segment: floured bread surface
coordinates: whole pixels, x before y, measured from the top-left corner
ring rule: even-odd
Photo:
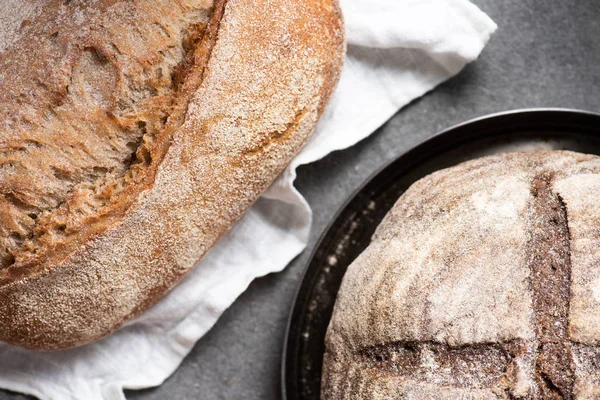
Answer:
[[[0,340],[31,348],[52,349],[84,344],[107,334],[152,303],[174,285],[259,196],[305,143],[337,82],[344,54],[342,18],[336,0],[273,0],[259,4],[248,0],[45,0],[30,0],[1,6],[0,52]]]
[[[348,269],[339,293],[327,335],[321,397],[330,399],[600,399],[600,204],[600,158],[569,151],[501,154],[470,161],[425,177],[406,191],[380,225],[369,246]]]
[[[206,30],[214,5],[212,0],[164,1],[55,1],[15,9],[26,16],[11,34],[4,37],[4,50],[0,57],[0,192],[0,269],[23,262],[69,240],[94,219],[111,211],[122,200],[123,191],[137,185],[143,186],[146,169],[161,159],[155,143],[182,123],[183,110],[190,98],[184,87],[192,68],[192,58]]]

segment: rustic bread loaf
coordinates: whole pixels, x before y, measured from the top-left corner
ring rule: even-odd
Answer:
[[[381,223],[370,245],[348,269],[339,293],[327,335],[322,388],[322,399],[600,399],[600,202],[600,157],[569,152],[557,151],[495,155],[471,161],[427,176],[408,189]]]
[[[49,350],[81,345],[107,335],[130,318],[147,308],[172,287],[210,248],[272,182],[308,138],[337,81],[344,54],[343,26],[337,0],[270,0],[257,3],[250,0],[107,0],[10,0],[0,5],[0,284],[0,340],[28,348]]]

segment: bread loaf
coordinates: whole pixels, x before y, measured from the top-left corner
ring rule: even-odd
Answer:
[[[600,157],[569,152],[555,151],[496,155],[475,160],[431,174],[411,186],[401,197],[379,226],[371,244],[349,267],[339,292],[326,340],[321,398],[355,400],[382,399],[600,399],[600,203]]]
[[[41,0],[9,1],[0,5],[0,269],[0,340],[26,348],[49,350],[82,345],[101,338],[155,302],[185,274],[264,191],[307,140],[338,79],[344,52],[343,28],[337,0],[272,0],[257,2],[246,0]]]

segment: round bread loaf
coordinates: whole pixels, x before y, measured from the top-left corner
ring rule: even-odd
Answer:
[[[600,157],[563,151],[501,154],[474,160],[431,174],[412,185],[401,197],[379,226],[369,246],[350,266],[343,280],[327,335],[321,398],[354,400],[381,399],[599,399],[600,390]]]
[[[328,100],[340,73],[344,51],[342,20],[337,0],[179,0],[8,0],[0,5],[0,268],[0,340],[26,348],[49,350],[81,345],[103,337],[151,305],[170,289],[213,245],[272,182],[307,140]]]

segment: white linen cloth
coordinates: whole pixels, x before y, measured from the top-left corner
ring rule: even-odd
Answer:
[[[177,287],[155,306],[106,339],[78,349],[49,353],[31,352],[0,343],[0,387],[33,395],[43,400],[72,399],[93,400],[124,399],[123,388],[139,389],[159,385],[172,374],[197,341],[211,328],[218,318],[256,277],[281,270],[306,247],[311,223],[311,208],[293,185],[297,166],[318,160],[332,151],[347,148],[369,135],[405,105],[455,74],[477,57],[496,28],[495,23],[468,0],[341,0],[346,22],[348,51],[340,83],[311,140],[272,186],[218,244]]]

